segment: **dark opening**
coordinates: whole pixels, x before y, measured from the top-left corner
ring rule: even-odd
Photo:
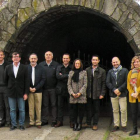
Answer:
[[[102,16],[98,15],[95,11],[83,8],[79,9],[79,7],[75,6],[68,6],[66,7],[58,7],[51,9],[47,12],[41,13],[34,21],[27,23],[22,28],[16,38],[15,43],[9,42],[6,48],[7,52],[7,58],[11,59],[10,58],[12,52],[17,51],[21,52],[22,56],[22,62],[27,64],[28,60],[28,55],[33,52],[38,54],[39,62],[44,61],[44,56],[45,52],[49,50],[54,53],[54,59],[61,63],[61,58],[64,53],[70,53],[72,61],[79,56],[83,61],[85,68],[90,65],[91,56],[94,54],[98,54],[101,59],[101,66],[107,70],[111,68],[111,60],[113,56],[117,56],[120,58],[122,66],[129,69],[132,57],[133,57],[134,53],[132,49],[124,36],[115,25],[108,20]],[[108,101],[108,97],[103,100]]]

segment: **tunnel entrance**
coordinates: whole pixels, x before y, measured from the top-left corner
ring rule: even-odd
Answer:
[[[22,54],[22,62],[28,64],[28,55],[32,53],[36,53],[39,58],[39,62],[44,61],[44,53],[49,50],[54,53],[54,59],[60,63],[61,63],[61,58],[64,53],[69,53],[71,56],[71,62],[77,57],[81,58],[84,64],[84,68],[85,68],[91,65],[90,61],[93,54],[99,54],[101,61],[99,65],[108,71],[111,67],[111,60],[113,56],[117,56],[120,58],[122,66],[129,69],[132,57],[134,56],[134,52],[124,35],[120,31],[119,27],[104,16],[105,17],[101,16],[93,10],[84,8],[85,9],[78,9],[77,11],[77,6],[69,6],[65,7],[60,7],[52,8],[46,12],[42,12],[33,22],[29,23],[27,22],[21,29],[17,35],[15,35],[16,39],[16,43],[9,42],[6,47],[10,51],[6,53],[6,57],[10,60],[11,54],[12,52],[17,51]],[[108,93],[105,98],[101,104],[104,106],[104,104],[109,103],[110,105]],[[104,113],[108,114],[107,110],[103,107]],[[111,107],[106,106],[106,108],[110,110]]]

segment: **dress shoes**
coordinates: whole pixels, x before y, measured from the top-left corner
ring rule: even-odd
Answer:
[[[48,122],[42,122],[41,126],[48,125]]]
[[[79,131],[81,130],[82,126],[82,124],[78,124],[78,126],[76,130]]]
[[[23,131],[25,130],[24,126],[19,126],[19,128],[22,132]]]
[[[85,128],[91,128],[91,125],[90,125],[86,123],[82,124],[82,127]]]
[[[132,136],[137,134],[138,133],[137,130],[134,129],[133,131],[129,133],[129,136]]]
[[[51,127],[55,127],[55,126],[57,123],[56,122],[52,122],[51,125]]]
[[[57,127],[63,126],[63,122],[58,121],[56,125],[54,126]]]
[[[74,127],[74,123],[72,122],[70,122],[70,128],[73,128]]]
[[[93,126],[92,130],[96,130],[95,131],[98,129],[97,125],[93,125]]]
[[[73,129],[73,131],[76,131],[77,129],[77,123],[75,123]]]
[[[10,128],[10,131],[12,131],[16,129],[17,127],[12,125]]]
[[[41,129],[41,125],[39,125],[35,126],[39,129]]]
[[[34,125],[30,125],[30,124],[25,128],[29,128],[34,127]]]

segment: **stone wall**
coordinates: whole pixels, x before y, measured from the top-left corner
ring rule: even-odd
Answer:
[[[52,7],[63,5],[75,5],[84,7],[92,9],[101,14],[104,16],[105,14],[108,18],[108,19],[115,23],[121,28],[121,32],[126,36],[127,40],[133,48],[134,43],[132,43],[132,39],[134,41],[138,49],[132,49],[136,52],[140,50],[140,6],[133,0],[8,0],[10,1],[5,4],[4,8],[1,8],[0,13],[0,48],[5,48],[5,47],[9,41],[14,43],[16,40],[16,35],[17,37],[19,31],[28,20],[29,23],[35,20],[38,14],[39,15],[42,11],[46,11]]]

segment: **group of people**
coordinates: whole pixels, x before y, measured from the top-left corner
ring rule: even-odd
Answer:
[[[106,91],[106,86],[108,87],[113,111],[114,125],[112,132],[119,130],[120,122],[119,112],[121,112],[121,123],[122,129],[125,133],[127,130],[127,94],[129,91],[129,101],[131,105],[132,112],[133,128],[132,132],[129,135],[131,136],[137,134],[137,127],[138,107],[140,100],[140,56],[134,56],[131,63],[131,69],[129,73],[127,69],[121,66],[120,61],[118,57],[112,57],[112,64],[113,68],[109,70],[106,77],[106,72],[103,68],[99,67],[100,59],[98,55],[93,55],[91,59],[92,65],[84,70],[82,62],[79,58],[74,60],[73,65],[70,64],[70,55],[67,53],[63,54],[62,60],[63,64],[59,64],[53,60],[53,54],[50,50],[45,53],[45,61],[38,64],[38,56],[34,53],[30,54],[29,58],[30,64],[28,65],[24,65],[20,63],[21,57],[17,51],[12,54],[12,59],[13,63],[10,64],[4,60],[4,51],[0,50],[0,126],[10,126],[10,130],[15,130],[17,127],[17,123],[16,118],[17,113],[16,109],[18,104],[19,116],[19,130],[25,130],[24,124],[25,120],[25,100],[29,99],[28,100],[29,108],[29,115],[30,121],[27,127],[28,128],[36,126],[37,128],[41,128],[41,126],[47,125],[49,120],[50,110],[52,114],[51,122],[51,127],[58,127],[63,126],[63,121],[65,101],[67,101],[69,112],[70,127],[75,131],[79,131],[83,127],[91,127],[94,131],[98,129],[99,116],[100,110],[100,100],[104,98]],[[82,123],[85,112],[86,109],[86,123]]]

